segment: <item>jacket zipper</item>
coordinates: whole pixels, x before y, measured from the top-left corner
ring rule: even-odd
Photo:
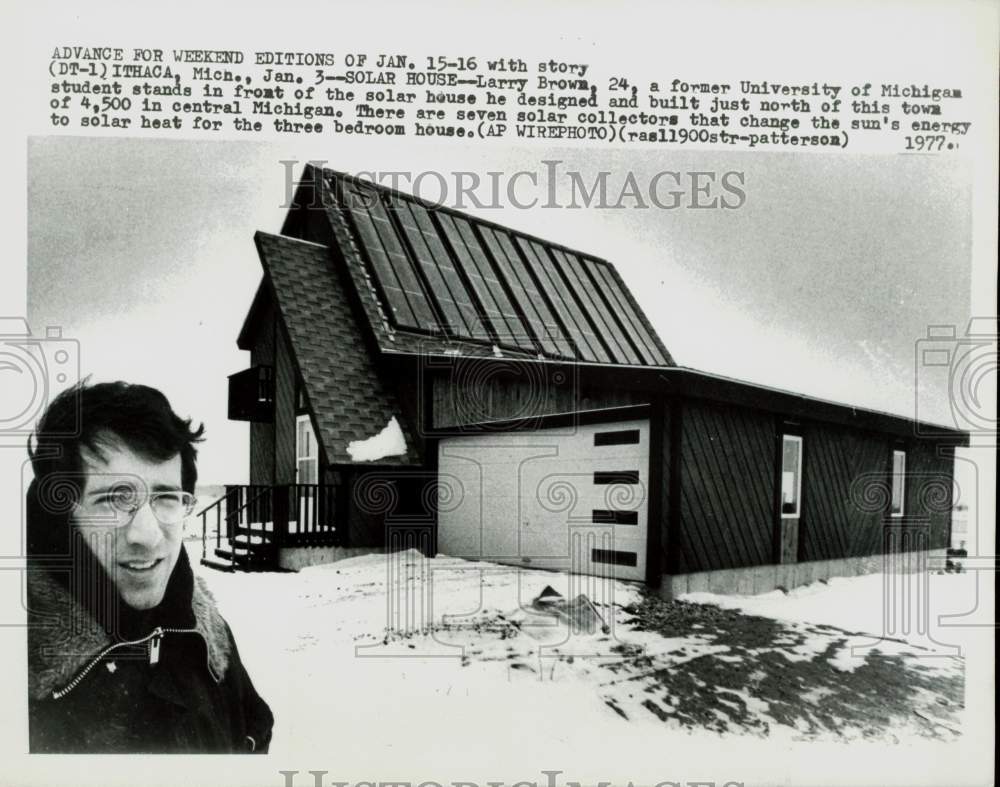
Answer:
[[[60,699],[70,693],[105,656],[121,647],[134,646],[150,642],[149,657],[149,664],[154,665],[159,661],[160,641],[165,633],[200,633],[196,628],[182,629],[157,627],[151,633],[140,639],[115,643],[106,648],[95,656],[63,689],[52,691],[52,699]]]

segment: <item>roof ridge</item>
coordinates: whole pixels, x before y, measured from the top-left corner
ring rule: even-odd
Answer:
[[[265,236],[309,245],[325,249],[330,249],[329,245],[303,239],[295,236],[287,235],[280,233],[274,233],[263,230],[256,230],[254,234],[255,239],[259,236]]]

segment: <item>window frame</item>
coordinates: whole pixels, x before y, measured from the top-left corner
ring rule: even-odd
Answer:
[[[889,512],[891,518],[903,518],[905,514],[906,482],[906,450],[902,448],[893,448],[892,455],[890,477],[890,493]],[[896,510],[896,480],[899,476],[899,489],[898,512]],[[896,460],[897,456],[901,458],[900,471],[896,472]]]
[[[319,450],[317,436],[312,424],[311,416],[307,413],[296,415],[296,447],[295,472],[296,484],[319,483]],[[300,439],[300,430],[302,422],[306,424],[312,445],[312,455],[301,453],[302,445]],[[312,462],[314,469],[315,481],[311,482],[303,481],[301,469],[304,462]]]
[[[804,441],[801,435],[782,431],[781,440],[781,453],[779,459],[778,500],[779,515],[781,519],[801,519],[802,505],[802,480],[804,461]],[[795,486],[795,512],[785,512],[783,494],[784,470],[784,455],[786,443],[790,441],[798,444],[797,456]]]

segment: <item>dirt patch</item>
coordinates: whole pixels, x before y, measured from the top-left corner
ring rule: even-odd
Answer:
[[[776,726],[790,727],[805,738],[833,734],[839,737],[893,739],[903,728],[932,738],[953,738],[959,734],[957,714],[963,703],[964,673],[962,659],[950,656],[943,670],[940,662],[930,668],[917,647],[906,653],[881,654],[872,649],[850,671],[836,667],[836,657],[858,640],[858,635],[829,626],[787,623],[714,606],[680,601],[668,602],[649,594],[641,602],[624,608],[634,629],[655,632],[666,638],[697,637],[709,652],[671,665],[649,648],[618,647],[622,659],[605,667],[617,677],[611,683],[631,682],[643,698],[639,705],[664,722],[725,733],[736,731],[766,735]]]

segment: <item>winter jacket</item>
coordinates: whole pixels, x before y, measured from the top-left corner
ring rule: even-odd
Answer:
[[[258,695],[240,659],[233,636],[202,579],[192,575],[183,549],[177,571],[187,571],[188,594],[184,599],[184,615],[176,626],[158,626],[113,638],[55,577],[44,569],[28,571],[29,648],[29,744],[31,752],[128,753],[218,753],[267,752],[274,718],[266,702]]]

